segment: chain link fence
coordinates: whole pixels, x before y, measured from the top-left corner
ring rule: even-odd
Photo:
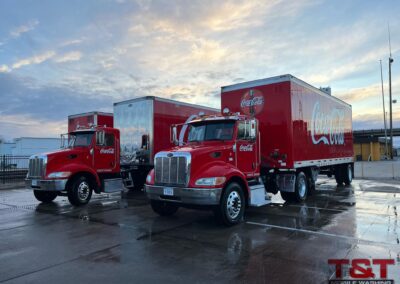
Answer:
[[[29,165],[29,156],[22,156],[4,155],[0,155],[0,184],[13,183],[20,182],[24,180],[28,171]]]

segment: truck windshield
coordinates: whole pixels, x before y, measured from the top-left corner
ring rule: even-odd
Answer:
[[[235,123],[235,121],[208,121],[206,122],[202,122],[190,124],[189,132],[188,137],[188,142],[208,141],[215,140],[231,140],[233,136],[233,132]]]
[[[86,147],[90,145],[91,145],[92,142],[93,132],[86,132],[82,133],[75,133],[69,134],[69,141],[68,146],[69,148],[80,147]]]

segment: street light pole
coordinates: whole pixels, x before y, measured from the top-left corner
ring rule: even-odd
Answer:
[[[388,151],[387,131],[387,126],[386,113],[385,106],[384,91],[383,82],[382,65],[382,60],[380,60],[381,81],[381,87],[383,106],[383,114],[384,122],[385,140],[385,159],[388,159],[389,152]]]
[[[391,50],[391,44],[390,31],[390,27],[388,23],[388,27],[389,45],[389,55],[390,53],[389,60],[389,105],[390,126],[390,157],[392,161],[393,159],[393,134],[392,115],[392,102],[393,104],[392,97],[392,91],[391,72],[391,66],[394,60],[393,61]]]
[[[389,62],[389,103],[390,101],[389,107],[390,125],[390,157],[392,161],[393,159],[393,134],[392,115],[392,91],[391,72],[391,66],[394,60],[393,59],[390,53]]]

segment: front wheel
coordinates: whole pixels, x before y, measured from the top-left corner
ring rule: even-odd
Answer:
[[[225,189],[221,198],[220,204],[214,209],[214,213],[217,219],[223,224],[227,226],[231,226],[236,224],[242,221],[244,215],[245,205],[245,201],[243,191],[241,187],[238,183],[230,183]]]
[[[92,193],[92,189],[89,181],[86,177],[82,176],[75,179],[70,186],[68,190],[68,198],[71,204],[77,206],[79,206],[87,204],[91,198]]]
[[[155,212],[161,216],[170,216],[176,213],[179,208],[176,204],[169,202],[153,200],[151,200],[151,206],[154,212]]]
[[[37,200],[42,202],[45,203],[49,203],[53,201],[57,196],[57,192],[51,191],[44,191],[34,190],[34,195]]]

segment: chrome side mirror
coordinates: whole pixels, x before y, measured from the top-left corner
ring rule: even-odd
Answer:
[[[96,144],[99,145],[104,145],[105,143],[105,132],[103,131],[98,131],[100,132],[96,132]]]
[[[257,123],[256,119],[252,119],[251,121],[250,119],[250,130],[249,134],[250,139],[256,139],[257,133]]]
[[[171,126],[171,143],[175,144],[173,145],[178,145],[179,143],[177,136],[177,127],[178,126],[175,125]]]

